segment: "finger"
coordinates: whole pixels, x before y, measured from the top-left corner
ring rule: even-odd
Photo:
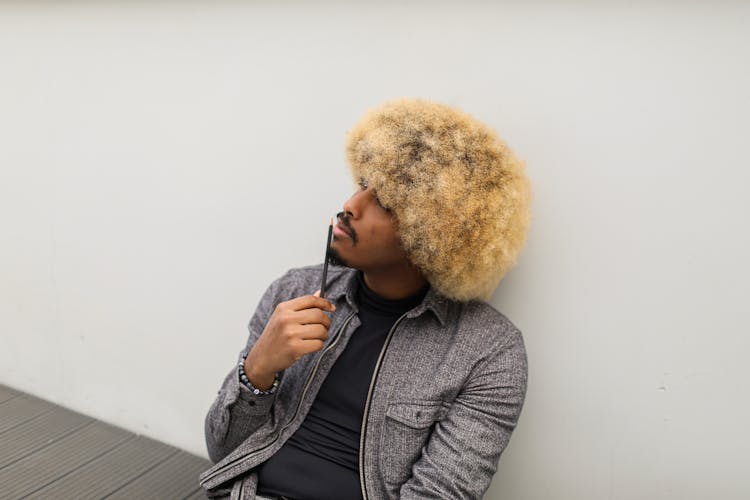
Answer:
[[[335,307],[331,302],[326,299],[314,296],[315,295],[306,295],[287,301],[292,310],[298,311],[315,307],[329,311],[334,311]]]
[[[320,351],[324,346],[324,341],[317,339],[311,339],[309,340],[301,340],[297,345],[296,351],[300,354],[307,354],[313,352]]]
[[[327,340],[328,336],[328,329],[318,324],[313,324],[311,325],[303,325],[299,327],[298,334],[300,340],[319,340],[323,341]]]
[[[320,297],[321,290],[319,288],[313,295],[313,296],[318,297]]]
[[[331,319],[321,310],[317,308],[310,308],[310,309],[292,312],[292,319],[300,325],[313,324],[319,324],[325,326],[326,328],[330,327]]]

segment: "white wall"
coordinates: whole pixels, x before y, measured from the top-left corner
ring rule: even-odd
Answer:
[[[750,109],[748,4],[600,4],[592,2],[440,3],[414,2],[314,2],[20,2],[0,4],[0,382],[205,456],[203,417],[246,337],[246,324],[264,288],[288,267],[321,261],[327,221],[351,192],[343,154],[344,133],[368,107],[397,96],[422,96],[457,105],[494,126],[526,162],[534,187],[534,220],[527,247],[517,268],[505,279],[491,301],[524,331],[530,362],[530,386],[521,421],[486,499],[551,500],[748,498],[748,321],[748,138]]]

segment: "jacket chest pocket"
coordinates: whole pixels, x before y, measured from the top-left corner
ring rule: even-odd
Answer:
[[[379,463],[382,476],[389,493],[397,495],[399,487],[411,476],[412,465],[419,459],[433,429],[435,423],[443,419],[449,410],[449,406],[445,403],[438,401],[422,401],[407,403],[392,403],[388,406],[380,443]]]

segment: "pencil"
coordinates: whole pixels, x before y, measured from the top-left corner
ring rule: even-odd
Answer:
[[[323,267],[320,297],[325,299],[326,291],[326,283],[330,248],[332,236],[333,222],[333,218],[331,218],[330,224],[328,228],[328,232],[325,253],[324,263]]]

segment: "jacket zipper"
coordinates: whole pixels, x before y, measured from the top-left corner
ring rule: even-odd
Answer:
[[[265,450],[274,444],[280,436],[292,423],[296,417],[311,383],[325,354],[337,344],[342,332],[356,313],[354,310],[346,319],[337,332],[332,341],[321,354],[318,359],[305,384],[302,395],[292,417],[281,429],[269,443],[258,448],[230,462],[223,467],[204,479],[203,484],[204,484],[234,465],[239,461],[246,459]]]
[[[408,313],[402,315],[392,326],[386,338],[377,360],[368,391],[362,422],[360,438],[359,455],[359,472],[362,495],[364,500],[368,498],[366,487],[364,472],[364,456],[365,438],[372,394],[375,386],[384,355],[397,326]]]

